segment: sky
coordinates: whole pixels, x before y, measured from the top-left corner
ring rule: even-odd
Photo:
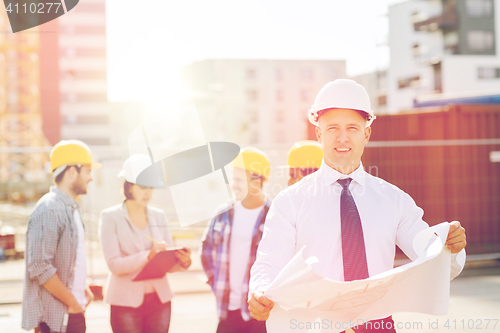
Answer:
[[[108,52],[108,75],[109,97],[112,101],[135,100],[162,103],[167,95],[175,96],[181,93],[177,79],[179,69],[195,61],[212,58],[265,59],[317,59],[346,60],[347,76],[361,74],[387,67],[389,60],[389,53],[387,43],[388,23],[387,16],[388,6],[403,0],[255,0],[251,1],[229,0],[143,0],[139,2],[130,0],[106,0]]]

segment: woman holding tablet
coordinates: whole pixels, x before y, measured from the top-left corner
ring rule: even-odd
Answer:
[[[170,322],[172,293],[166,275],[161,278],[138,281],[132,280],[141,270],[157,253],[174,247],[173,241],[164,211],[148,206],[153,193],[153,188],[160,186],[161,180],[157,177],[152,177],[141,184],[136,183],[137,174],[151,165],[149,157],[145,155],[133,155],[126,160],[121,171],[117,176],[125,178],[123,191],[126,198],[124,202],[102,211],[99,222],[99,237],[106,262],[110,271],[104,293],[104,301],[112,306],[110,319],[113,332],[118,333],[164,333],[168,332]],[[186,248],[175,252],[178,262],[170,269],[169,273],[186,270],[191,265],[190,251]]]

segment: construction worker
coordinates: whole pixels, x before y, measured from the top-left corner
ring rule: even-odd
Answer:
[[[86,283],[87,277],[84,228],[76,197],[87,193],[87,185],[92,180],[91,169],[101,166],[93,162],[91,151],[86,144],[78,140],[63,140],[54,146],[50,155],[51,170],[55,185],[39,200],[30,216],[27,229],[25,258],[26,266],[22,307],[22,327],[27,330],[37,328],[36,332],[82,333],[86,331],[84,312],[87,306],[93,300],[93,295]]]
[[[295,143],[290,150],[288,156],[288,160],[289,174],[290,178],[288,182],[288,186],[292,185],[299,181],[304,177],[318,170],[321,165],[321,162],[323,158],[323,152],[321,146],[318,142],[310,140],[304,140]]]
[[[324,157],[320,169],[294,186],[284,189],[274,200],[267,218],[265,232],[258,250],[258,255],[251,271],[249,309],[254,319],[267,320],[274,303],[263,294],[283,268],[302,247],[305,258],[315,256],[319,262],[311,267],[325,278],[337,281],[348,281],[364,279],[393,269],[396,244],[413,260],[418,258],[412,243],[417,233],[429,227],[422,219],[423,213],[410,196],[395,186],[365,172],[361,160],[365,144],[370,140],[371,124],[375,117],[371,108],[368,95],[362,86],[351,80],[341,79],[329,83],[322,88],[309,112],[309,121],[316,126],[316,136],[323,149]],[[461,271],[465,262],[465,231],[458,221],[453,221],[450,227],[446,242],[448,248],[451,252],[451,278],[456,277]],[[355,332],[395,332],[392,317],[374,320],[353,328]],[[291,323],[283,323],[284,332]]]
[[[233,208],[228,204],[221,208],[218,213],[210,222],[203,238],[201,256],[202,264],[210,285],[216,297],[219,321],[216,333],[241,333],[250,332],[255,333],[266,332],[265,323],[251,318],[247,304],[250,269],[255,260],[257,247],[262,237],[264,223],[271,201],[262,192],[263,185],[268,179],[270,171],[270,164],[266,154],[255,148],[249,147],[242,150],[239,155],[232,163],[234,170],[231,180],[231,185],[236,201]]]

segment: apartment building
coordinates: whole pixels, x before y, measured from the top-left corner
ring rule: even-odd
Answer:
[[[314,102],[317,92],[329,81],[346,77],[345,60],[268,60],[246,59],[212,59],[195,62],[182,70],[181,77],[190,95],[190,100],[198,110],[207,140],[212,141],[230,141],[242,145],[257,145],[261,147],[275,146],[290,147],[294,142],[307,138],[307,111]]]
[[[479,95],[489,91],[498,91],[500,84],[500,56],[498,50],[500,43],[500,0],[411,0],[391,6],[389,10],[389,32],[390,62],[387,78],[387,111],[393,113],[414,107],[416,98],[427,95],[440,94],[448,96]]]

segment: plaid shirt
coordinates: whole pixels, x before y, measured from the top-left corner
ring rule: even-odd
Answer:
[[[78,230],[73,218],[74,210],[79,208],[78,204],[53,185],[49,192],[39,200],[30,217],[26,234],[26,249],[25,256],[26,268],[22,307],[22,327],[26,330],[30,330],[38,326],[40,322],[44,322],[50,327],[51,331],[60,332],[66,332],[67,317],[67,306],[52,296],[43,285],[57,273],[63,284],[71,290],[73,283],[75,265],[78,242]]]
[[[233,221],[234,209],[230,206],[224,206],[208,225],[202,241],[201,260],[210,285],[216,297],[219,319],[223,320],[227,318],[230,291],[229,274],[229,267],[231,230]],[[256,257],[257,248],[262,238],[265,219],[271,203],[270,199],[266,199],[264,206],[258,217],[253,229],[250,256],[243,284],[243,288],[241,298],[241,313],[243,320],[248,321],[251,317],[247,306],[248,288],[251,267],[255,261]]]

